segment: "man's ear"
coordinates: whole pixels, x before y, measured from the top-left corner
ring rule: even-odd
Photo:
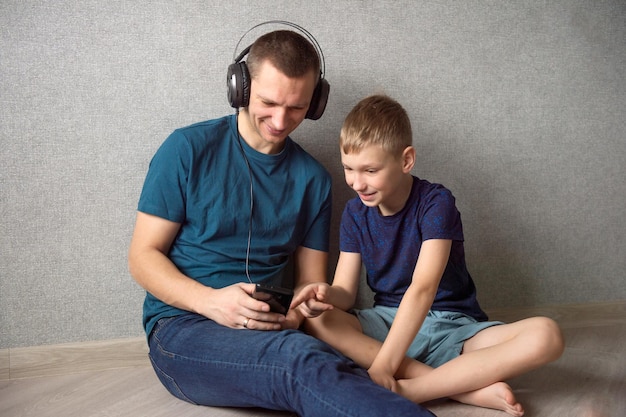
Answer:
[[[416,154],[415,150],[413,146],[409,146],[405,148],[402,154],[402,167],[404,173],[409,173],[413,168],[415,164],[416,160]]]

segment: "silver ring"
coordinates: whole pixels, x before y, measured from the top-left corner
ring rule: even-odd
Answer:
[[[247,328],[247,325],[250,319],[248,318],[246,318],[243,323],[243,327],[246,328]]]

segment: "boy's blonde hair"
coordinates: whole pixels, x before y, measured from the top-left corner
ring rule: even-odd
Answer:
[[[357,153],[366,146],[375,145],[381,146],[383,150],[397,157],[401,156],[403,151],[412,144],[412,130],[410,120],[404,108],[396,101],[385,95],[378,94],[364,98],[350,111],[343,124],[340,134],[340,148],[344,154]]]

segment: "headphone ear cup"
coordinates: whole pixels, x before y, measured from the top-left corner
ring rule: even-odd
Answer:
[[[324,78],[320,78],[316,86],[305,118],[313,120],[317,120],[321,117],[324,112],[328,99],[330,88],[328,81]]]
[[[247,107],[249,103],[250,93],[250,77],[247,65],[243,62],[236,62],[228,66],[227,77],[227,94],[229,103],[232,107],[237,109],[243,107]]]

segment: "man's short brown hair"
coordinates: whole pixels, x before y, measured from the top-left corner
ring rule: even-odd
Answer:
[[[292,78],[301,77],[311,72],[317,75],[320,74],[320,59],[317,51],[313,45],[301,35],[293,31],[287,30],[278,30],[263,35],[256,40],[251,48],[246,61],[251,78],[255,78],[262,63],[269,60],[273,66],[288,77]]]

